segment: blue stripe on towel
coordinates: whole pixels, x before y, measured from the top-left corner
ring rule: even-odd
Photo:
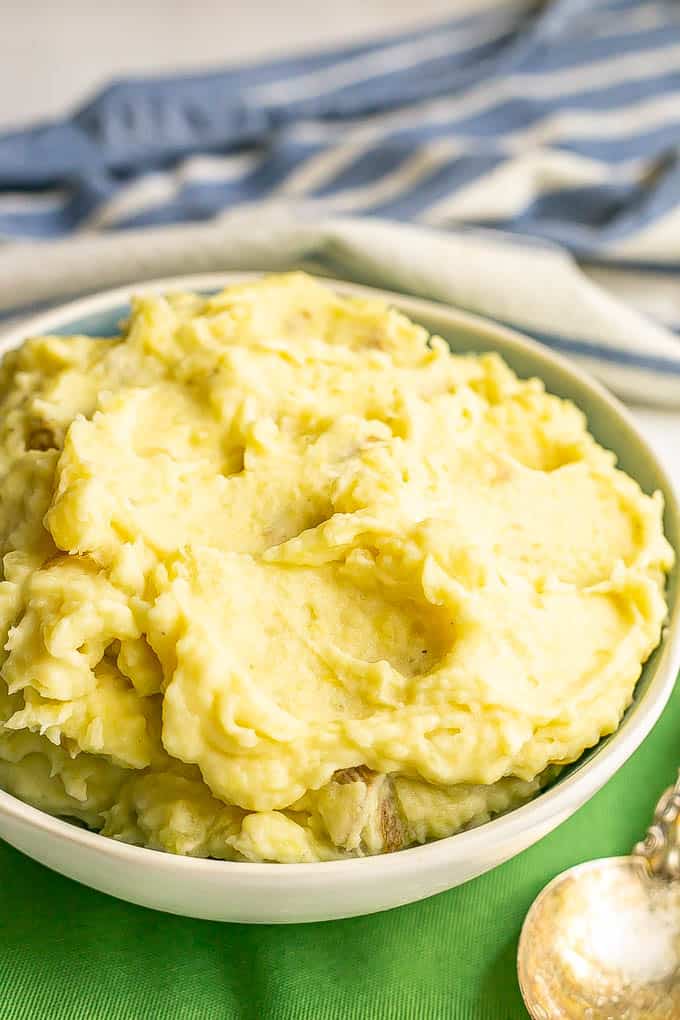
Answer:
[[[580,255],[606,257],[611,238],[612,190],[629,238],[653,220],[663,222],[677,199],[666,182],[658,181],[658,200],[643,178],[647,168],[680,146],[680,15],[674,3],[611,3],[560,0],[542,5],[519,3],[386,39],[304,56],[208,73],[114,83],[68,120],[0,137],[0,235],[56,238],[100,220],[106,229],[210,217],[240,203],[278,197],[292,172],[313,160],[324,146],[345,151],[336,168],[295,195],[332,201],[339,192],[377,186],[433,141],[463,143],[447,162],[405,185],[402,193],[376,203],[356,197],[351,209],[407,218],[426,217],[431,207],[503,162],[511,164],[529,150],[565,162],[547,196],[542,181],[528,182],[526,198],[503,223],[507,229],[556,239]],[[222,181],[174,180],[176,161],[198,154],[237,151],[263,152],[261,164]],[[163,201],[151,194],[147,209],[136,199],[133,214],[98,215],[151,171],[167,175]],[[540,136],[547,120],[583,113],[602,116],[605,130],[580,132],[578,124]],[[30,198],[46,186],[64,189],[59,207],[30,209]],[[602,166],[600,178],[584,184],[568,160],[572,154]],[[671,105],[650,123],[635,117],[635,105],[668,97]],[[628,181],[611,180],[607,171],[634,161]],[[2,200],[3,189],[24,192],[20,208]],[[472,219],[491,223],[481,209]],[[613,133],[605,128],[613,123],[623,125]],[[671,96],[679,96],[676,115]],[[528,130],[525,151],[520,136]],[[641,188],[649,197],[639,203]]]

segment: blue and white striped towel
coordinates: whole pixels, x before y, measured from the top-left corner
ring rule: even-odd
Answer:
[[[643,401],[680,405],[680,5],[673,0],[556,0],[546,3],[512,0],[498,8],[401,36],[350,48],[201,75],[116,83],[66,120],[0,136],[0,235],[14,242],[0,247],[0,315],[117,283],[186,271],[300,265],[450,302],[518,327],[584,362],[623,395]],[[167,227],[197,219],[211,224]]]

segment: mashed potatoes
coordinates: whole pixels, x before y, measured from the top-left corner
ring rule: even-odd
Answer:
[[[529,799],[558,765],[573,761],[618,725],[665,619],[664,580],[674,556],[661,530],[661,496],[647,497],[590,436],[580,411],[546,392],[539,380],[519,381],[497,355],[454,357],[442,341],[375,301],[342,298],[300,273],[240,285],[208,298],[187,294],[138,298],[120,339],[42,337],[5,356],[0,373],[0,785],[46,811],[74,818],[117,839],[178,853],[240,860],[298,862],[385,851],[453,833]]]

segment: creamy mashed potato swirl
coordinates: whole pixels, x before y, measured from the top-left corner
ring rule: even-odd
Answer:
[[[182,294],[137,298],[120,338],[40,337],[4,357],[0,375],[0,785],[48,812],[78,819],[114,838],[178,853],[238,860],[297,862],[382,852],[454,833],[529,799],[554,772],[616,729],[665,619],[664,583],[674,555],[662,532],[662,497],[645,495],[588,433],[584,417],[573,405],[546,393],[540,380],[519,380],[497,355],[452,356],[444,342],[377,301],[339,296],[301,273],[234,286],[212,297]]]

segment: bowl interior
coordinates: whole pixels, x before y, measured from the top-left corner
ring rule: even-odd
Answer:
[[[394,296],[392,303],[433,333],[443,337],[454,353],[480,353],[497,350],[520,377],[537,376],[543,380],[548,391],[560,397],[572,400],[587,416],[590,430],[599,443],[616,454],[621,468],[638,481],[645,493],[661,490],[665,503],[664,523],[666,535],[674,549],[680,553],[680,513],[675,496],[663,471],[623,409],[606,391],[573,369],[561,358],[520,336],[468,316],[452,317],[448,310],[431,304]],[[118,334],[120,323],[130,312],[129,303],[115,303],[110,306],[77,318],[66,317],[56,326],[51,326],[50,333],[64,335],[80,333],[92,336],[109,337]],[[663,640],[645,664],[632,701],[616,733],[604,738],[572,765],[562,771],[550,788],[554,788],[600,753],[616,735],[626,728],[631,715],[647,694],[664,649]],[[667,592],[670,616],[676,617],[680,566],[677,561],[668,579]],[[200,288],[205,293],[216,292],[214,288]]]

